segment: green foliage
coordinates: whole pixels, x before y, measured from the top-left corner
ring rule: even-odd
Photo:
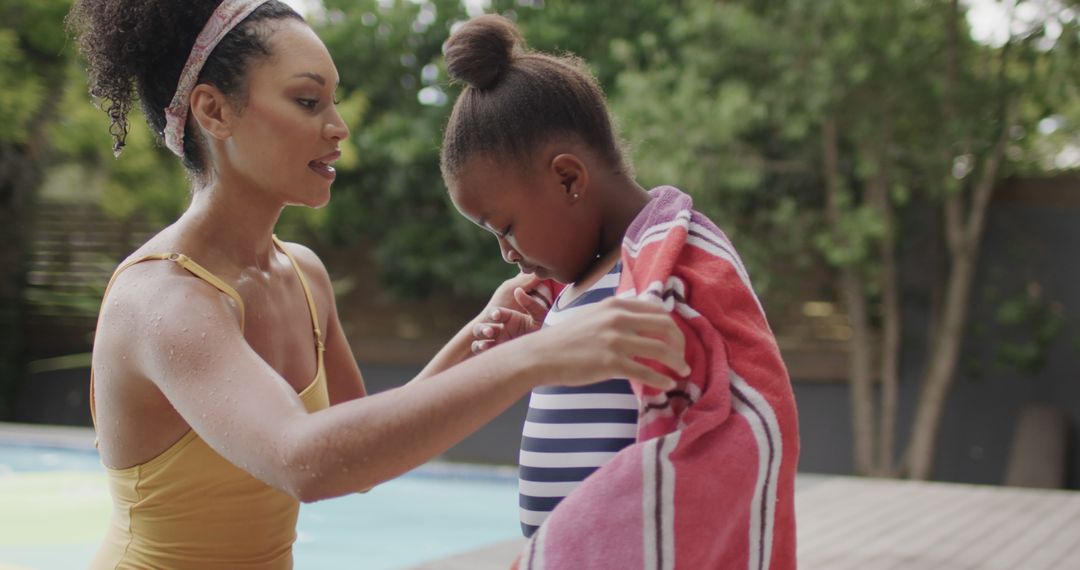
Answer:
[[[1022,130],[1006,171],[1037,171],[1045,165],[1051,148],[1068,140],[1080,118],[1075,79],[1077,70],[1075,20],[1060,34],[1052,50],[1045,50],[1047,29],[1035,29],[1011,48],[1008,82],[1001,84],[997,72],[1001,49],[970,41],[961,14],[957,74],[948,90],[943,82],[946,2],[853,3],[845,0],[739,0],[547,1],[493,0],[488,8],[516,19],[532,48],[581,55],[602,83],[642,185],[674,184],[693,194],[696,206],[715,219],[737,243],[760,286],[768,296],[799,279],[776,279],[819,258],[834,267],[856,266],[868,276],[877,272],[876,243],[887,234],[885,221],[866,201],[866,186],[881,168],[889,168],[889,197],[897,210],[926,207],[939,197],[968,187],[975,175],[947,176],[959,164],[977,164],[1002,126],[996,106],[1004,89],[1020,100]],[[440,51],[453,25],[469,16],[459,0],[329,0],[312,22],[329,47],[341,74],[341,110],[351,128],[330,205],[323,211],[287,209],[279,233],[345,245],[366,244],[372,248],[386,283],[404,297],[420,297],[440,292],[482,295],[511,272],[488,235],[462,221],[448,201],[438,168],[440,136],[458,88],[448,83]],[[108,157],[106,117],[86,104],[82,78],[68,81],[60,124],[51,138],[66,160],[85,167],[86,190],[96,192],[115,216],[141,211],[162,222],[173,219],[184,203],[186,182],[174,160],[138,125],[121,160]],[[825,224],[821,158],[821,124],[830,115],[839,125],[840,176],[844,195],[838,224]],[[35,32],[33,41],[7,39],[0,29],[0,70],[64,45],[56,30]],[[33,74],[20,73],[27,83],[0,83],[0,100],[11,99],[0,111],[25,117],[34,97]],[[23,5],[20,20],[28,31],[49,19],[40,15],[68,2],[56,0]],[[1063,126],[1053,133],[1036,135],[1038,122],[1053,113]],[[0,137],[26,120],[0,120]],[[953,117],[943,117],[947,89],[955,100]]]
[[[177,217],[182,210],[189,194],[189,186],[182,166],[168,150],[158,145],[146,122],[139,117],[132,117],[126,146],[119,158],[112,155],[108,116],[91,103],[86,93],[86,77],[74,62],[69,68],[57,121],[51,125],[49,137],[57,154],[56,163],[77,171],[79,175],[63,177],[64,184],[47,184],[46,189],[54,198],[98,203],[106,214],[118,220],[126,220],[138,214],[157,226],[163,226]]]
[[[33,121],[47,98],[47,91],[52,87],[50,80],[58,69],[62,69],[64,41],[62,26],[58,26],[70,5],[70,0],[9,0],[0,5],[0,143],[25,144],[34,126]]]
[[[1036,375],[1044,366],[1052,343],[1059,335],[1064,325],[1063,307],[1059,303],[1046,299],[1041,293],[1041,287],[1036,283],[1031,283],[1023,292],[1005,300],[999,304],[994,319],[1000,326],[1003,333],[997,344],[996,356],[999,363],[1028,375]]]
[[[13,30],[0,29],[0,78],[4,79],[0,84],[0,140],[18,143],[24,143],[28,136],[30,123],[38,109],[45,87],[44,82],[35,74],[30,72],[31,65],[27,60],[20,46],[19,38]]]
[[[346,144],[346,156],[356,158],[339,163],[339,174],[320,234],[335,244],[365,243],[371,246],[385,283],[402,297],[421,297],[438,293],[483,295],[512,273],[499,257],[495,244],[483,232],[464,223],[451,206],[438,168],[438,152],[442,131],[457,89],[447,84],[440,48],[449,35],[451,25],[468,17],[461,3],[453,0],[426,2],[397,1],[391,2],[340,0],[326,2],[327,20],[314,23],[334,57],[341,76],[341,92],[346,101],[358,101],[347,119],[353,132]]]

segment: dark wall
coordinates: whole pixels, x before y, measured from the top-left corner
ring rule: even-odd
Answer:
[[[935,462],[934,479],[974,483],[1001,484],[1018,415],[1024,405],[1043,404],[1060,408],[1068,415],[1069,437],[1067,487],[1080,489],[1080,441],[1075,437],[1080,417],[1080,187],[1073,186],[1078,198],[1004,199],[996,201],[989,215],[973,298],[971,324],[942,424]],[[802,443],[801,470],[810,472],[851,473],[852,436],[848,392],[845,384],[794,383],[799,408]],[[996,354],[1003,341],[1019,338],[1018,327],[1000,325],[994,315],[1000,300],[1028,292],[1035,282],[1039,298],[1060,309],[1065,325],[1046,348],[1043,368],[1032,374],[1001,364]],[[901,435],[908,431],[925,355],[929,300],[912,294],[905,303],[901,425]],[[905,282],[922,286],[920,273],[934,257],[923,248],[915,248],[905,261],[906,272],[917,274]]]

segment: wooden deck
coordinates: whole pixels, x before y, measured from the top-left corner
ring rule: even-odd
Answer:
[[[1021,570],[1080,569],[1080,492],[839,477],[807,479],[796,494],[800,568],[831,570],[862,569],[886,570],[983,569]]]
[[[799,475],[796,497],[800,570],[1080,570],[1080,492],[1056,491],[1001,487],[811,475]],[[525,541],[513,540],[414,567],[418,570],[491,570],[508,568]]]

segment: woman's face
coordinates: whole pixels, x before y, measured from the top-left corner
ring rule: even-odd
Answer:
[[[324,44],[305,23],[293,20],[283,20],[269,24],[273,30],[269,38],[272,55],[253,64],[249,70],[246,103],[233,120],[230,136],[223,143],[229,166],[240,176],[284,203],[320,207],[329,201],[331,184],[336,174],[331,164],[340,157],[339,143],[348,136],[348,128],[336,108],[335,93],[339,78],[336,68]]]

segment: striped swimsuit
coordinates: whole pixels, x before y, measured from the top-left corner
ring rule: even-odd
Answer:
[[[638,401],[626,379],[613,379],[582,387],[544,386],[533,389],[523,430],[519,460],[519,502],[522,531],[526,537],[530,537],[560,501],[592,473],[614,456],[617,452],[635,441],[638,416]],[[618,285],[622,266],[620,262],[595,284],[568,305],[560,307],[561,297],[555,301],[544,322],[543,327],[555,326],[571,317],[583,307],[612,296]]]

